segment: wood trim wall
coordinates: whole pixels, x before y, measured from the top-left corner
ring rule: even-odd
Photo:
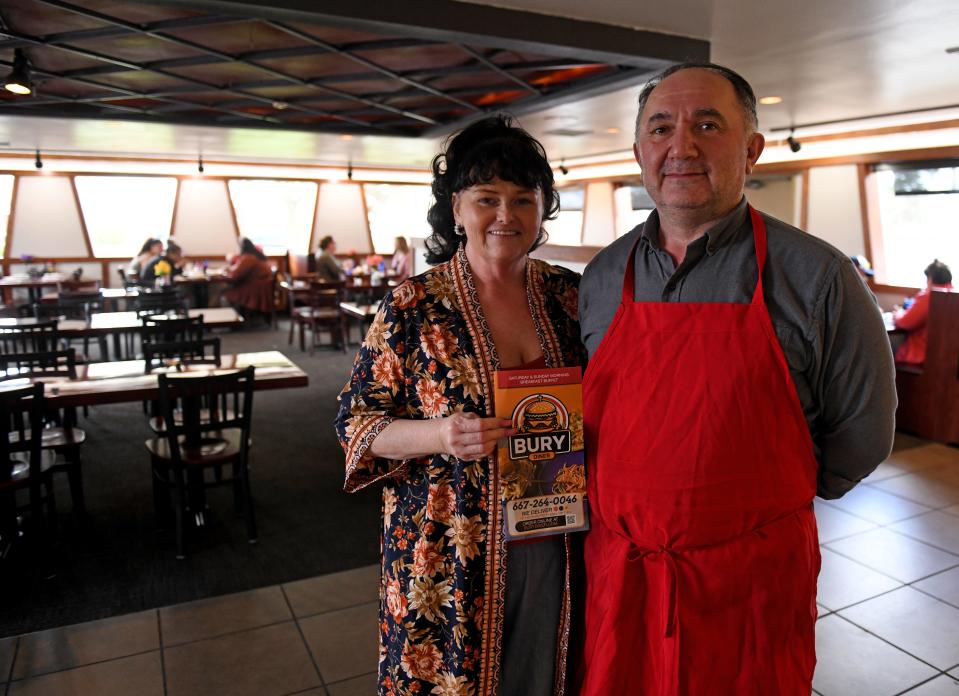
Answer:
[[[226,196],[230,212],[236,238],[239,239],[241,235],[238,223],[238,218],[229,187],[229,181],[224,178],[223,183]]]
[[[3,269],[4,275],[9,274],[9,267],[8,265],[12,241],[17,199],[19,186],[19,176],[14,176],[13,184],[11,193],[10,208],[7,224],[6,236],[4,241],[3,260]]]
[[[950,120],[904,125],[899,125],[849,131],[838,133],[805,136],[795,138],[802,143],[823,142],[855,138],[925,131],[955,128],[959,127],[959,118]],[[771,140],[766,141],[766,146],[784,146],[789,145],[785,139]]]
[[[315,239],[317,224],[322,184],[318,182],[317,183],[312,220],[309,237],[308,246],[306,252],[308,254],[314,253],[315,245],[319,242]]]
[[[78,189],[76,185],[75,176],[69,176],[69,180],[77,215],[80,222],[81,230],[84,238],[84,242],[87,252],[90,257],[94,257],[94,252],[92,247],[92,243],[83,213],[79,197]]]
[[[866,258],[872,263],[873,256],[872,249],[872,241],[868,208],[866,185],[866,178],[870,170],[869,165],[860,162],[857,166],[858,189],[863,240]]]
[[[369,248],[370,249],[369,254],[377,254],[372,238],[371,228],[369,220],[368,207],[366,198],[365,183],[358,183],[359,189],[364,223],[366,230]]]
[[[807,168],[800,171],[800,181],[802,188],[800,208],[800,229],[805,231],[808,227],[809,213],[810,170]]]
[[[174,237],[174,232],[176,224],[176,217],[177,215],[182,185],[183,181],[177,178],[176,187],[173,208],[171,216],[168,238],[170,237]]]

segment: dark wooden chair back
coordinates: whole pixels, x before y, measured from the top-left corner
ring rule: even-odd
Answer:
[[[183,451],[188,449],[191,456],[203,456],[205,448],[210,455],[215,454],[217,440],[222,430],[240,429],[240,456],[244,464],[248,455],[254,385],[254,367],[250,366],[241,370],[224,374],[200,376],[163,373],[159,374],[159,406],[165,425],[165,434],[169,443],[171,460],[174,466],[182,466]]]
[[[334,307],[338,310],[339,304],[343,299],[345,285],[343,281],[332,281],[310,280],[310,294],[309,305],[315,308]]]
[[[221,363],[221,345],[218,337],[204,339],[164,342],[145,342],[143,345],[145,372],[150,373],[158,369],[171,366],[205,364],[218,367]]]
[[[142,317],[141,339],[143,344],[154,342],[171,342],[198,341],[204,339],[204,316],[200,315],[194,317],[179,315],[146,315]]]
[[[61,295],[64,293],[79,293],[92,294],[99,293],[101,286],[100,280],[79,280],[69,279],[61,281],[58,285],[58,290]]]
[[[13,353],[0,355],[0,382],[15,379],[28,378],[34,380],[41,380],[45,378],[57,378],[76,379],[76,355],[73,347],[62,350],[26,353]]]
[[[0,391],[0,482],[9,482],[20,472],[28,469],[31,488],[39,485],[44,405],[43,401],[44,387],[43,383],[36,383],[24,387]]]
[[[173,287],[168,290],[156,291],[142,290],[134,302],[134,310],[141,316],[153,314],[160,314],[172,312],[182,314],[187,314],[187,308],[184,299],[179,295],[177,288]]]
[[[59,346],[58,319],[42,319],[30,324],[0,327],[0,355],[15,353],[33,353],[54,350]]]
[[[924,438],[945,443],[959,443],[959,291],[931,290],[930,295],[926,359],[920,370],[905,368],[897,369],[897,389],[899,400],[897,411],[897,427],[914,433]]]

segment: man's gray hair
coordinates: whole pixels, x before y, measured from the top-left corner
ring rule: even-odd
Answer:
[[[675,73],[689,69],[699,69],[711,71],[725,78],[733,87],[738,100],[743,110],[747,123],[754,131],[758,129],[758,120],[755,94],[749,83],[740,75],[731,69],[717,64],[706,62],[686,62],[671,66],[652,78],[644,87],[639,95],[635,138],[638,142],[638,134],[644,109],[651,93],[663,80]]]

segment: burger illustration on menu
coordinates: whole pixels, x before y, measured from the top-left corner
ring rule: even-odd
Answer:
[[[501,442],[498,451],[499,477],[504,508],[504,529],[508,540],[588,530],[582,407],[581,370],[575,367],[501,371],[496,372],[494,397],[497,417],[510,419],[515,433]]]

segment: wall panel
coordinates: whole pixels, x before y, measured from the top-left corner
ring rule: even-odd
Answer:
[[[316,217],[313,239],[315,248],[324,236],[331,235],[337,244],[337,253],[343,253],[354,250],[362,254],[367,254],[372,252],[368,222],[366,218],[360,185],[351,183],[322,183],[319,196],[319,206]]]
[[[88,257],[83,230],[70,179],[63,176],[26,176],[19,179],[15,204],[15,213],[10,252],[10,257],[14,259],[23,255],[63,257]]]
[[[809,210],[808,231],[832,244],[848,255],[865,254],[859,194],[859,183],[857,167],[853,164],[827,167],[815,167],[810,170],[809,183]]]
[[[179,196],[173,227],[173,236],[188,255],[194,256],[198,255],[223,256],[237,251],[237,240],[234,222],[226,185],[223,180],[181,179],[180,184]]]

